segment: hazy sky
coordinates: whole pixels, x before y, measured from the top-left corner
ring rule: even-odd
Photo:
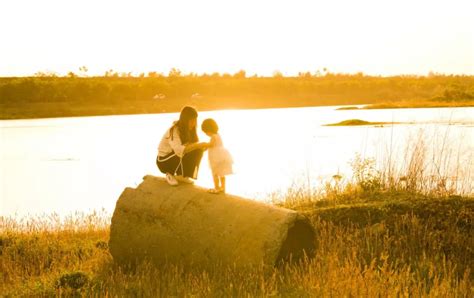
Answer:
[[[167,73],[173,66],[185,72],[235,72],[243,68],[250,74],[271,75],[276,69],[289,76],[301,71],[314,71],[326,67],[332,72],[354,73],[360,71],[370,74],[426,74],[430,71],[451,74],[474,74],[474,0],[429,1],[381,0],[272,1],[244,0],[233,1],[217,0],[168,1],[44,0],[0,0],[0,76],[29,75],[39,71],[52,71],[62,74],[72,71],[77,72],[80,66],[87,65],[90,74],[102,74],[108,69],[135,73],[153,71]]]

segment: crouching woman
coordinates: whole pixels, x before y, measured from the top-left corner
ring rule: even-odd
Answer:
[[[179,120],[174,122],[172,126],[166,131],[161,140],[158,147],[158,153],[156,161],[159,170],[166,175],[166,180],[170,185],[175,186],[180,182],[189,183],[193,183],[193,179],[197,179],[199,167],[203,153],[210,145],[204,142],[199,143],[196,129],[198,113],[194,108],[186,106],[182,110],[180,114]]]

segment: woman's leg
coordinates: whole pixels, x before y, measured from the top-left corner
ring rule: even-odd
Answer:
[[[156,162],[158,168],[161,172],[165,174],[168,173],[174,175],[175,175],[177,171],[181,161],[180,158],[173,154],[163,157],[157,157]]]
[[[196,179],[199,167],[203,154],[203,150],[197,149],[184,155],[181,159],[173,153],[168,156],[162,157],[157,157],[156,163],[159,169],[162,173],[169,173],[175,175],[180,175],[184,177],[187,177]]]
[[[203,153],[203,150],[199,149],[196,149],[184,155],[182,159],[181,163],[177,171],[177,174],[186,177],[197,179],[198,172]]]

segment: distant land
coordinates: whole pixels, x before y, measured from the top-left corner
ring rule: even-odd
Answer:
[[[325,126],[360,126],[373,125],[381,127],[383,127],[383,125],[387,125],[400,124],[400,122],[371,122],[363,120],[357,119],[348,119],[350,120],[346,120],[336,123],[322,125]]]
[[[327,74],[323,76],[313,76],[306,72],[296,77],[285,77],[278,75],[271,77],[246,77],[245,72],[240,72],[233,75],[224,74],[200,75],[186,75],[176,72],[165,76],[153,73],[136,77],[113,74],[101,77],[80,77],[74,74],[64,77],[42,75],[27,77],[0,78],[0,119],[19,119],[82,116],[134,114],[177,112],[185,105],[191,105],[202,111],[225,109],[249,109],[349,105],[345,109],[355,109],[354,105],[366,105],[362,108],[466,107],[474,105],[474,76],[454,75],[410,76],[380,77],[374,76],[339,74]]]

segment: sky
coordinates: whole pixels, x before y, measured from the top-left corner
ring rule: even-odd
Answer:
[[[449,74],[474,74],[474,2],[470,0],[429,1],[419,0],[352,0],[302,1],[298,0],[278,1],[240,0],[236,1],[216,0],[123,1],[119,0],[0,0],[0,76],[25,76],[40,72],[54,72],[62,76],[71,71],[78,73],[81,66],[87,66],[87,75],[101,75],[108,70],[137,73],[155,71],[167,74],[172,67],[187,73],[234,73],[242,69],[248,74],[272,75],[276,70],[290,76],[302,71],[314,72],[325,68],[334,73],[361,73],[386,76],[404,74],[426,75],[430,72]]]

